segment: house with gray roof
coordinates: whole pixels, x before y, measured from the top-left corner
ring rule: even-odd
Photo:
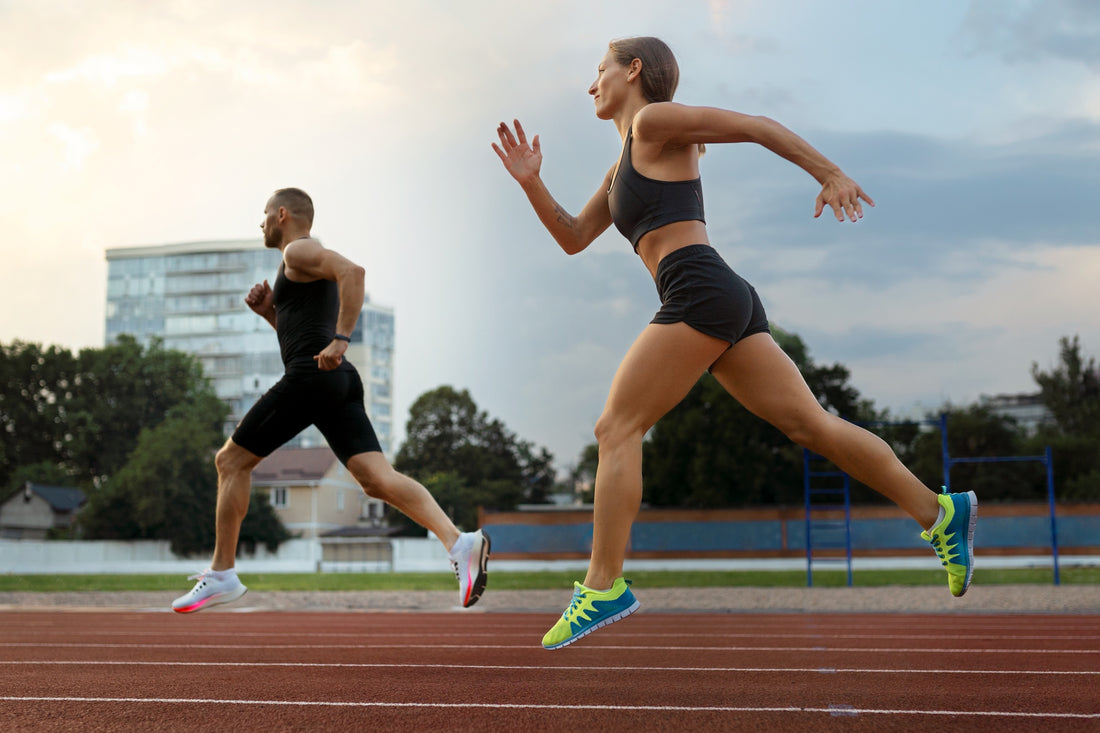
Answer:
[[[51,529],[65,530],[71,527],[77,512],[88,500],[82,489],[44,485],[27,482],[22,490],[15,493],[0,505],[0,538],[11,539],[46,539]]]

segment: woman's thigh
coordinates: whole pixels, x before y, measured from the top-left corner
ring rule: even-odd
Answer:
[[[796,440],[792,434],[827,415],[808,386],[794,362],[776,343],[769,333],[759,333],[742,339],[719,358],[710,371],[723,387],[749,411],[772,424]]]
[[[730,346],[726,341],[704,334],[683,323],[651,324],[645,328],[628,351],[614,377],[598,431],[612,429],[643,433],[683,399],[704,372]]]

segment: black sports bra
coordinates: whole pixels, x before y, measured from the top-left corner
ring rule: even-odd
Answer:
[[[663,181],[647,178],[636,171],[631,163],[632,127],[628,132],[617,170],[608,191],[608,202],[613,221],[617,229],[629,240],[636,251],[639,239],[649,231],[674,222],[697,220],[705,223],[701,178],[679,181]]]

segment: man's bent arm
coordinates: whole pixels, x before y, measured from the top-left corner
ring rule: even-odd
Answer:
[[[335,281],[339,288],[340,306],[337,321],[337,334],[349,336],[354,329],[361,310],[364,296],[365,269],[336,252],[323,247],[316,239],[302,239],[288,245],[284,252],[284,260],[293,275]]]

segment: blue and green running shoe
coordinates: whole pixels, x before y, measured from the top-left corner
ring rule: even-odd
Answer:
[[[937,497],[940,507],[939,515],[936,522],[930,530],[921,533],[921,537],[930,543],[947,571],[949,588],[953,596],[959,597],[965,594],[969,586],[973,570],[973,538],[977,513],[977,500],[974,491],[952,494],[945,491]]]
[[[595,591],[575,581],[572,601],[556,624],[545,635],[542,642],[545,649],[557,649],[568,645],[600,628],[627,617],[640,607],[629,587],[630,581],[619,578],[614,581],[611,589],[607,591]]]

